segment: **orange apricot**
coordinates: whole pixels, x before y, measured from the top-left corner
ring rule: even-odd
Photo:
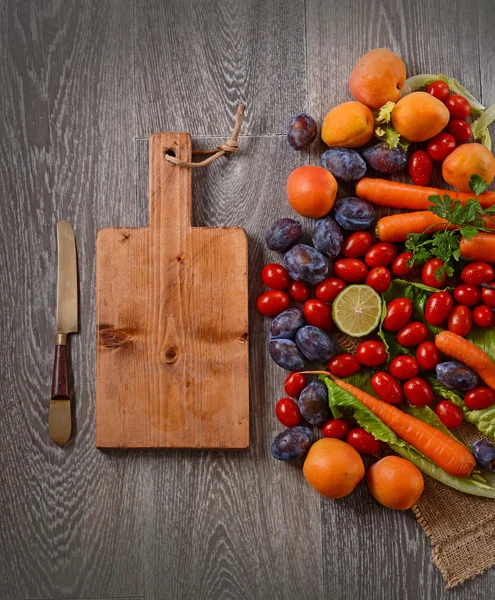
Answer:
[[[433,137],[441,131],[449,122],[450,114],[445,104],[430,94],[423,92],[413,92],[400,99],[392,111],[391,116],[393,127],[407,140],[414,142],[419,142],[424,141]]]
[[[290,174],[287,181],[287,195],[288,201],[291,206],[296,212],[305,217],[318,218],[325,216],[333,207],[335,200],[338,186],[335,178],[328,170],[318,166],[306,165],[294,169]]]
[[[326,116],[324,120],[321,132],[322,139],[328,146],[335,147],[355,148],[361,146],[369,141],[373,135],[374,125],[374,118],[369,108],[360,102],[350,101],[339,105],[333,108]]]
[[[471,175],[475,174],[480,176],[482,180],[491,183],[495,176],[495,158],[492,153],[484,145],[477,143],[461,144],[443,161],[442,168],[442,176],[447,183],[460,191],[470,191],[469,183]]]
[[[385,506],[397,510],[406,510],[410,508],[415,504],[422,493],[424,488],[424,480],[422,474],[416,466],[409,461],[400,457],[394,456],[386,456],[371,466],[366,475],[366,481],[370,491],[376,500]]]

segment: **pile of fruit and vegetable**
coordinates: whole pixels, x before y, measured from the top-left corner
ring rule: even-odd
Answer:
[[[350,74],[349,87],[354,99],[330,110],[321,127],[321,139],[330,147],[321,155],[321,166],[301,166],[290,172],[287,182],[287,202],[298,215],[315,219],[311,239],[305,240],[300,220],[284,217],[270,226],[265,237],[268,248],[284,257],[262,269],[262,281],[269,289],[257,299],[260,313],[272,318],[267,351],[276,364],[289,371],[284,388],[286,396],[276,403],[277,418],[286,428],[273,439],[270,452],[278,460],[304,459],[303,473],[310,485],[327,498],[348,496],[365,475],[371,494],[386,507],[403,510],[413,506],[423,491],[423,473],[461,492],[495,499],[495,415],[495,271],[491,263],[495,263],[495,192],[486,191],[495,175],[495,164],[488,127],[495,118],[495,105],[486,109],[458,82],[444,75],[417,75],[406,80],[406,70],[401,58],[388,49],[376,49],[363,56]],[[288,142],[297,151],[308,148],[317,137],[317,123],[303,112],[290,121]],[[466,422],[479,429],[478,439],[469,447],[456,438],[456,429]],[[428,187],[435,170],[452,189]],[[336,200],[338,187],[345,188],[355,183],[355,195]],[[389,180],[384,177],[402,171],[409,174],[410,182]],[[367,472],[361,455],[371,455],[373,461]]]

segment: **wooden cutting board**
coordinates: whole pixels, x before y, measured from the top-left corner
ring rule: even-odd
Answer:
[[[101,448],[211,448],[241,449],[249,446],[248,331],[247,235],[242,228],[196,228],[191,226],[191,169],[172,164],[163,157],[167,152],[187,161],[191,160],[191,137],[185,133],[163,133],[151,136],[149,144],[149,226],[145,228],[109,228],[98,231],[96,250],[97,361],[96,390],[96,445]]]

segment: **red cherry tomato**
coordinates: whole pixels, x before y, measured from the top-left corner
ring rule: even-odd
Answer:
[[[480,290],[476,287],[470,284],[462,284],[457,286],[454,292],[454,297],[457,303],[462,305],[471,306],[476,305],[480,301],[481,295]]]
[[[462,424],[463,420],[463,415],[461,409],[452,402],[447,400],[442,400],[435,408],[435,412],[439,418],[443,425],[449,429],[453,429],[458,427]]]
[[[472,130],[469,124],[465,120],[461,119],[453,119],[449,122],[448,129],[449,133],[454,137],[456,141],[460,143],[467,142],[470,138],[472,134]]]
[[[433,399],[433,393],[431,387],[424,379],[417,377],[413,377],[404,383],[403,389],[405,397],[409,403],[415,406],[425,406],[430,404]]]
[[[307,381],[305,375],[301,373],[295,372],[291,372],[287,377],[284,384],[284,390],[287,395],[293,398],[298,398],[305,386],[306,388]]]
[[[489,327],[493,322],[494,318],[494,314],[491,308],[487,306],[482,306],[475,307],[472,314],[473,321],[476,325],[480,327]]]
[[[381,371],[374,374],[371,379],[371,384],[374,391],[379,398],[391,404],[399,404],[402,399],[402,389],[398,381],[389,374],[383,371]]]
[[[355,232],[348,237],[344,242],[342,248],[342,253],[345,258],[358,258],[364,255],[368,251],[372,244],[372,235],[368,232]]]
[[[436,271],[440,268],[444,266],[443,261],[437,258],[432,258],[425,263],[422,268],[421,277],[424,284],[431,287],[438,288],[442,287],[444,285],[446,278],[446,274],[444,270],[439,280],[436,275]]]
[[[462,96],[457,94],[453,94],[446,99],[445,104],[449,111],[452,118],[457,119],[464,119],[468,117],[471,110],[469,102]]]
[[[379,293],[385,292],[388,288],[391,282],[391,275],[389,270],[385,267],[377,267],[371,269],[367,275],[365,283]]]
[[[389,331],[397,331],[403,327],[409,320],[412,314],[412,302],[407,298],[397,298],[387,303],[387,310],[385,318],[383,321],[383,328]]]
[[[357,373],[360,369],[360,363],[356,356],[346,353],[337,355],[328,361],[327,367],[329,372],[339,378],[348,377]]]
[[[338,419],[332,419],[328,421],[323,425],[321,430],[324,437],[331,438],[344,439],[347,435],[349,433],[350,427],[347,422],[340,418]]]
[[[425,341],[419,345],[416,351],[416,359],[420,367],[425,370],[433,370],[440,361],[440,353],[438,349],[433,342]]]
[[[305,284],[298,282],[294,281],[290,283],[288,290],[290,296],[293,300],[304,302],[309,298],[309,289]]]
[[[446,320],[453,308],[453,300],[451,296],[448,292],[443,291],[441,292],[435,292],[428,298],[425,309],[425,318],[428,323],[434,325],[439,325]]]
[[[272,289],[282,290],[288,288],[290,281],[290,277],[286,269],[282,265],[275,263],[264,265],[261,275],[263,283],[268,287]]]
[[[356,350],[356,356],[360,363],[366,366],[373,367],[383,364],[387,358],[386,346],[381,342],[373,340],[368,340],[359,344]]]
[[[493,289],[482,287],[481,294],[481,298],[483,303],[491,308],[495,308],[495,280],[489,283],[489,284]]]
[[[356,283],[364,280],[368,272],[368,270],[364,262],[358,259],[350,258],[344,258],[335,262],[334,267],[334,271],[335,275],[343,280],[347,283]]]
[[[390,361],[389,367],[388,369],[390,374],[397,379],[402,380],[407,380],[413,378],[417,375],[419,370],[418,363],[415,358],[407,355],[399,355]]]
[[[316,288],[316,297],[325,302],[332,302],[342,290],[346,287],[346,283],[341,279],[333,277],[329,277],[322,281]]]
[[[450,154],[455,150],[457,144],[454,136],[448,133],[439,133],[430,140],[427,145],[427,151],[430,157],[435,161],[442,162]]]
[[[368,266],[372,268],[382,266],[386,266],[392,263],[397,254],[397,249],[392,243],[382,242],[373,245],[367,252],[365,256],[365,261]]]
[[[368,432],[363,428],[354,428],[347,435],[346,440],[350,445],[360,453],[365,454],[373,454],[379,451],[380,447],[380,441],[375,439],[373,435]]]
[[[408,267],[407,264],[409,260],[413,257],[412,253],[408,252],[402,252],[397,256],[392,264],[391,270],[393,274],[397,277],[402,277],[410,274],[414,269],[414,267]]]
[[[333,327],[333,321],[330,307],[319,299],[312,299],[307,301],[306,301],[303,307],[303,312],[306,319],[310,324],[325,330],[331,330]]]
[[[258,298],[257,303],[258,310],[264,315],[269,316],[275,316],[287,309],[289,305],[289,297],[285,292],[278,290],[271,290],[264,293]]]
[[[489,283],[495,277],[495,272],[492,266],[484,262],[473,262],[464,268],[461,273],[461,278],[464,282],[475,285],[480,285],[483,283]]]
[[[426,338],[428,333],[428,329],[422,322],[416,321],[417,322],[412,322],[404,326],[397,334],[397,341],[403,346],[407,347],[411,347],[416,346],[423,342]]]
[[[427,86],[426,92],[432,95],[443,102],[448,98],[450,94],[450,90],[448,84],[441,80],[436,80]]]
[[[464,398],[464,402],[468,408],[475,410],[480,410],[489,407],[495,403],[495,391],[490,388],[480,386],[472,389],[465,393]]]
[[[457,305],[450,314],[448,321],[448,330],[461,336],[466,336],[472,328],[472,315],[470,310],[467,306],[461,305]]]
[[[433,165],[432,160],[428,153],[422,150],[417,150],[411,154],[408,163],[408,172],[414,184],[422,186],[427,186],[431,180]]]
[[[299,424],[301,417],[300,411],[298,406],[296,402],[290,398],[282,398],[277,402],[276,407],[276,415],[278,419],[284,426],[289,427],[293,427]]]

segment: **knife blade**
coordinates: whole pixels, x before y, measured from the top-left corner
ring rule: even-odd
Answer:
[[[49,416],[49,434],[55,444],[62,446],[69,440],[71,432],[71,410],[67,363],[67,335],[78,331],[78,294],[77,261],[75,238],[72,226],[66,219],[57,224],[58,267],[57,290],[56,333],[56,343]]]

